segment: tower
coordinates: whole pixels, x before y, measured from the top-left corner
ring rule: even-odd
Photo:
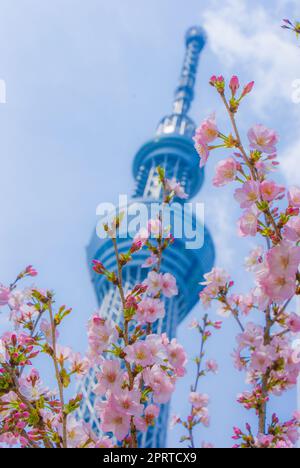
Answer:
[[[203,184],[204,172],[199,167],[199,161],[192,138],[195,131],[195,125],[188,113],[193,99],[197,68],[200,54],[205,44],[205,34],[200,27],[192,27],[187,32],[185,39],[186,50],[178,87],[176,88],[172,113],[166,116],[160,121],[154,138],[142,146],[134,158],[133,173],[136,183],[135,191],[130,205],[141,202],[150,208],[150,204],[161,199],[161,191],[156,182],[155,168],[159,165],[165,168],[166,176],[170,179],[174,177],[182,184],[189,199],[195,196]],[[203,279],[203,274],[212,268],[214,261],[214,247],[210,234],[191,213],[189,223],[204,232],[203,246],[195,250],[186,250],[186,236],[176,239],[175,244],[165,252],[161,270],[165,272],[171,272],[176,278],[180,294],[174,298],[166,301],[166,316],[156,326],[156,332],[166,332],[170,338],[175,337],[177,327],[197,302],[200,290],[199,283]],[[100,314],[105,318],[109,318],[116,322],[122,320],[118,292],[103,277],[94,273],[90,266],[93,259],[99,260],[110,270],[116,270],[116,263],[113,249],[110,240],[100,240],[95,231],[87,248],[87,256],[92,279],[100,309]],[[168,405],[162,405],[159,420],[154,428],[150,428],[140,441],[140,446],[157,448],[165,447],[168,424]],[[93,371],[83,381],[80,390],[83,394],[83,401],[78,415],[92,424],[95,429],[99,429],[99,424],[94,411],[95,396],[92,390],[95,380]],[[133,261],[123,270],[125,290],[129,290],[132,285],[142,281],[148,272],[141,268],[149,254],[143,250],[133,256]],[[121,252],[129,250],[132,240],[129,235],[118,239],[118,246]],[[174,213],[174,223],[182,218],[182,209]]]

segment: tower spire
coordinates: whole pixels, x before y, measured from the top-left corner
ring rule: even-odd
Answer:
[[[202,28],[194,26],[187,31],[185,38],[186,44],[186,48],[183,65],[181,73],[178,87],[176,88],[173,106],[173,114],[187,114],[189,110],[194,97],[194,90],[200,53],[204,47],[206,40],[205,34]]]
[[[194,26],[189,28],[185,36],[185,43],[186,47],[184,59],[178,86],[176,87],[173,103],[173,114],[164,117],[159,124],[156,134],[159,136],[165,134],[169,134],[176,133],[184,136],[191,137],[195,129],[195,126],[192,120],[187,115],[194,97],[194,91],[199,58],[200,54],[206,43],[206,36],[204,30],[198,26]]]

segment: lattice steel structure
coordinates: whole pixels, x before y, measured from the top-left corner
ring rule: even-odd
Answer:
[[[194,96],[194,89],[199,56],[205,44],[205,34],[200,27],[192,27],[187,32],[185,39],[186,48],[183,67],[173,103],[173,112],[162,119],[159,123],[155,137],[144,145],[137,153],[134,160],[133,173],[137,184],[131,204],[141,201],[149,206],[151,202],[160,200],[161,192],[156,182],[155,169],[158,165],[165,167],[167,178],[174,177],[181,182],[190,199],[197,194],[203,184],[204,174],[199,168],[199,159],[196,153],[192,139],[195,129],[195,124],[187,114]],[[162,271],[169,271],[176,277],[180,294],[171,300],[166,301],[166,317],[157,324],[157,332],[166,332],[170,338],[175,337],[177,327],[198,301],[199,285],[204,273],[212,268],[214,261],[214,246],[209,232],[204,229],[204,246],[197,250],[185,250],[186,238],[177,239],[174,245],[164,253]],[[92,280],[102,316],[118,322],[122,320],[120,310],[120,301],[117,291],[101,276],[91,272]],[[94,232],[87,250],[89,268],[93,259],[98,259],[110,270],[116,269],[116,263],[111,241],[99,239]],[[165,448],[168,423],[168,405],[162,405],[158,423],[145,434],[139,442],[141,447]],[[94,370],[82,383],[81,391],[84,397],[79,416],[92,423],[95,429],[101,430],[94,409],[95,396],[92,391],[95,379]],[[134,259],[124,271],[124,284],[126,289],[143,280],[146,273],[140,268],[148,256],[148,252],[143,251],[134,255]],[[125,239],[117,239],[120,252],[128,250],[132,241],[129,237]],[[203,229],[199,221],[191,215],[190,223]],[[174,217],[178,219],[183,214],[179,211]]]

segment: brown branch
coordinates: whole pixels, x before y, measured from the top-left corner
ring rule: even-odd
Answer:
[[[118,247],[116,238],[112,236],[111,238],[113,243],[117,264],[117,269],[118,283],[117,285],[119,292],[122,304],[124,321],[124,335],[123,339],[126,347],[129,343],[129,337],[128,322],[125,316],[126,302],[124,290],[123,286],[122,269]],[[131,440],[132,448],[138,448],[137,433],[136,427],[134,423],[134,419],[132,416],[130,425],[131,431]],[[129,363],[124,358],[125,365],[128,373],[130,390],[132,390],[134,385],[134,379],[133,372]]]
[[[48,307],[50,319],[52,339],[52,348],[53,352],[51,355],[54,365],[56,378],[58,385],[60,399],[62,415],[62,423],[63,437],[62,435],[63,448],[67,448],[67,416],[64,410],[64,393],[63,384],[60,373],[57,359],[56,350],[56,328],[53,313],[52,307],[52,303],[51,298],[48,303]]]

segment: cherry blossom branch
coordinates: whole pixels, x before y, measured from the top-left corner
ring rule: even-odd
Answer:
[[[198,389],[198,386],[201,375],[201,370],[202,364],[204,357],[204,348],[207,338],[206,332],[208,324],[208,315],[206,314],[203,319],[203,326],[199,329],[201,337],[200,350],[198,357],[195,359],[196,365],[196,379],[193,386],[191,388],[191,392],[196,393]],[[192,403],[191,407],[190,414],[188,418],[188,424],[187,422],[188,428],[191,448],[195,449],[194,435],[193,431],[194,427],[193,423],[194,415],[194,407]]]
[[[116,237],[113,235],[111,238],[113,243],[117,264],[118,275],[117,281],[117,285],[119,292],[122,304],[124,324],[124,335],[123,335],[125,346],[129,346],[129,340],[128,321],[125,313],[126,307],[126,301],[123,286],[122,269]],[[134,419],[132,416],[131,419],[130,425],[131,431],[131,448],[138,448],[137,433],[136,427],[134,423]],[[129,387],[132,391],[134,384],[134,378],[132,370],[130,365],[126,359],[123,359],[128,373],[129,381]]]
[[[251,151],[247,152],[241,140],[235,116],[243,98],[253,90],[253,81],[245,86],[238,98],[237,93],[240,86],[238,78],[234,75],[230,81],[231,99],[225,97],[225,81],[223,77],[214,76],[209,83],[218,91],[230,119],[234,135],[227,136],[217,128],[215,118],[211,117],[205,120],[196,131],[195,144],[203,166],[207,163],[211,151],[217,148],[236,148],[240,151],[229,158],[218,163],[213,181],[214,186],[221,187],[235,181],[242,187],[235,190],[234,197],[244,211],[238,222],[239,233],[243,237],[261,235],[266,240],[267,250],[257,246],[246,260],[246,268],[255,274],[255,285],[248,295],[231,294],[234,283],[223,269],[215,268],[205,276],[204,289],[200,294],[204,307],[209,307],[214,299],[223,305],[219,313],[225,316],[233,315],[242,333],[237,336],[238,347],[234,354],[236,368],[247,371],[247,380],[253,385],[253,390],[239,395],[238,400],[247,410],[254,409],[258,417],[258,435],[255,437],[249,424],[246,425],[246,433],[235,427],[234,439],[242,441],[239,446],[243,448],[291,448],[296,438],[290,436],[291,427],[296,433],[300,423],[300,416],[297,412],[290,421],[281,424],[275,414],[267,427],[267,407],[271,395],[280,393],[294,386],[300,372],[299,359],[299,350],[294,350],[291,345],[291,333],[298,333],[300,329],[300,319],[295,313],[290,313],[286,310],[295,294],[299,295],[300,231],[300,187],[293,187],[287,192],[285,188],[268,179],[268,173],[274,170],[279,163],[276,160],[276,147],[278,140],[277,133],[261,125],[254,125],[247,133]],[[255,309],[262,312],[264,316],[264,326],[249,322],[244,326],[240,319],[240,313],[247,316]],[[282,200],[287,196],[288,207],[282,210]],[[217,139],[221,139],[223,144],[210,144]]]
[[[63,447],[64,449],[68,448],[67,445],[67,416],[65,412],[64,389],[62,380],[59,368],[57,357],[56,334],[56,326],[53,313],[52,304],[52,297],[49,297],[48,306],[50,321],[52,340],[52,351],[51,355],[54,365],[56,378],[58,386],[61,406],[62,426],[62,432],[63,430],[62,439]]]
[[[180,417],[174,416],[173,419],[173,424],[180,424],[188,431],[188,436],[183,436],[180,441],[182,442],[189,441],[189,448],[196,448],[194,433],[194,430],[197,425],[202,424],[206,426],[209,424],[209,419],[207,407],[209,400],[207,395],[198,393],[198,390],[200,378],[205,376],[209,372],[217,373],[218,367],[217,363],[213,360],[207,361],[205,371],[203,367],[203,362],[205,355],[205,345],[208,339],[211,335],[209,328],[221,329],[221,322],[211,322],[208,317],[208,314],[205,314],[200,325],[195,319],[189,327],[197,329],[201,337],[200,342],[200,348],[198,356],[195,358],[196,370],[195,382],[190,389],[189,401],[191,404],[190,412],[186,420],[182,420]]]
[[[6,372],[7,372],[11,379],[13,384],[13,390],[16,394],[21,402],[24,404],[31,414],[36,414],[36,409],[32,404],[21,392],[19,388],[19,384],[18,379],[16,376],[14,369],[8,365],[2,362],[2,366]],[[37,428],[38,428],[42,430],[43,434],[43,440],[46,448],[53,448],[53,446],[46,434],[47,430],[44,423],[42,418],[38,415]]]
[[[219,93],[227,111],[236,136],[237,144],[238,149],[240,149],[245,163],[248,167],[251,173],[252,179],[255,181],[259,181],[256,170],[255,169],[244,148],[239,132],[235,118],[235,114],[230,107],[228,103],[224,93]],[[282,239],[280,230],[279,229],[268,207],[266,207],[264,211],[268,225],[272,225],[277,236],[277,239]],[[260,201],[263,202],[261,195],[260,197]],[[268,238],[266,242],[269,242]]]

